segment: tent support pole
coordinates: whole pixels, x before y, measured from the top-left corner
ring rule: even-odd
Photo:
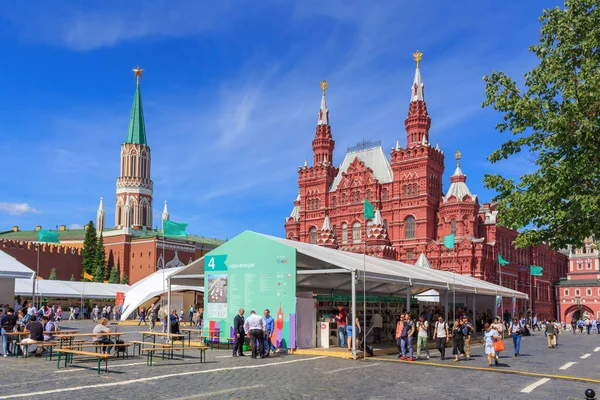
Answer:
[[[406,306],[407,313],[410,313],[411,311],[411,293],[410,286],[407,286],[407,297],[406,295],[407,303],[407,308]]]
[[[166,319],[167,327],[167,333],[170,334],[171,332],[170,313],[171,315],[171,278],[167,279],[168,292],[167,299],[167,308],[168,314]]]
[[[444,319],[447,323],[448,320],[448,290],[444,291]]]
[[[477,322],[476,305],[476,296],[478,296],[474,293],[472,297],[472,306],[473,322],[472,320],[474,330],[472,336],[475,337],[476,337],[476,326]]]
[[[351,281],[352,283],[351,288],[351,292],[352,310],[357,310],[356,309],[356,271],[352,269],[351,274]],[[356,329],[352,329],[352,335],[351,339],[352,343],[351,342],[352,356],[356,356],[357,353],[356,348]],[[354,314],[353,319],[356,315],[356,311],[354,311]]]

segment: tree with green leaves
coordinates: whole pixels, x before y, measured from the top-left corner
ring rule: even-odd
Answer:
[[[51,270],[48,280],[56,280],[57,278],[56,272],[56,268],[54,266]]]
[[[108,273],[107,279],[111,280],[110,279],[110,274],[112,274],[112,270],[115,268],[114,255],[113,251],[111,250],[109,250],[109,252],[107,260],[106,269]],[[119,272],[119,271],[117,268],[117,277]]]
[[[96,269],[97,259],[96,252],[98,245],[96,230],[93,221],[90,221],[86,226],[84,242],[82,252],[82,264],[83,266],[82,271],[89,274],[93,275]]]
[[[519,230],[516,246],[521,248],[545,242],[555,249],[564,248],[568,245],[581,246],[586,238],[600,231],[600,8],[597,0],[566,0],[564,8],[545,9],[539,20],[542,24],[540,43],[528,48],[538,58],[539,64],[525,75],[524,88],[520,88],[514,80],[502,72],[495,72],[485,77],[487,97],[482,106],[491,107],[503,114],[503,121],[495,126],[499,131],[512,133],[513,138],[504,142],[488,159],[491,163],[514,159],[520,152],[527,152],[535,168],[533,172],[523,174],[518,181],[506,178],[499,174],[484,176],[485,187],[495,190],[500,225]]]
[[[108,279],[108,283],[116,284],[119,283],[119,279],[118,272],[115,266],[113,264],[113,268],[110,271],[110,275]]]
[[[102,232],[97,240],[96,255],[96,271],[98,266],[100,266],[102,270],[102,281],[106,280],[110,271],[106,268],[106,257]]]
[[[121,278],[120,284],[128,284],[128,278],[126,274],[124,273]]]

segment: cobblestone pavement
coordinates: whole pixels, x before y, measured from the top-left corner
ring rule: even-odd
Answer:
[[[473,349],[473,360],[466,361],[440,360],[437,351],[431,351],[432,358],[422,363],[397,362],[396,356],[379,357],[365,361],[354,361],[336,358],[279,354],[263,360],[254,360],[249,357],[231,358],[231,350],[211,350],[206,364],[200,364],[194,353],[184,359],[158,360],[153,367],[146,367],[145,358],[131,357],[127,360],[110,360],[108,374],[96,375],[96,362],[82,358],[75,360],[75,364],[67,369],[57,369],[56,362],[38,358],[24,360],[11,358],[0,359],[0,398],[50,399],[83,399],[88,398],[117,399],[323,399],[416,399],[443,398],[484,399],[584,399],[584,389],[591,388],[600,393],[600,385],[595,382],[585,382],[546,376],[553,375],[581,377],[599,381],[600,335],[560,335],[557,349],[548,349],[543,334],[537,333],[533,336],[523,338],[520,358],[512,357],[512,340],[506,339],[506,351],[501,355],[500,366],[489,371],[481,345]],[[85,332],[91,331],[93,325],[89,323],[65,323],[62,328],[80,328]],[[119,331],[140,331],[138,327],[120,325]],[[126,340],[139,340],[140,334],[126,334]],[[482,367],[483,369],[467,369],[454,367]],[[521,374],[526,372],[541,374],[534,376]],[[503,373],[497,371],[517,371],[517,373]],[[521,391],[531,389],[528,394]]]

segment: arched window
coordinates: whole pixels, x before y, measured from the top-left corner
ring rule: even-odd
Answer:
[[[320,199],[316,199],[315,202],[315,209],[319,209],[320,207]]]
[[[384,188],[382,191],[382,198],[383,200],[387,200],[388,198],[388,192],[387,188]]]
[[[337,207],[337,201],[336,197],[333,197],[332,200],[332,207],[335,208]]]
[[[348,239],[347,225],[348,224],[344,223],[342,225],[342,243],[345,244],[347,243]]]
[[[412,216],[410,216],[406,218],[405,223],[405,238],[408,239],[413,239],[415,236],[415,218]]]
[[[581,290],[577,289],[575,291],[575,296],[580,296],[580,291]]]
[[[367,200],[370,201],[371,201],[371,191],[369,190],[367,190],[366,195]]]
[[[352,230],[353,243],[360,243],[361,241],[361,226],[359,222],[355,222],[352,227],[353,231]]]
[[[132,175],[134,178],[137,174],[137,156],[133,155],[135,156],[132,156]]]
[[[592,294],[592,290],[588,288],[587,290],[586,288],[586,294],[587,296],[591,296]]]
[[[403,187],[403,197],[406,197],[407,195],[407,188],[405,184]]]
[[[413,186],[413,195],[417,195],[418,193],[418,185],[415,183]]]
[[[316,244],[317,242],[317,231],[316,227],[311,227],[309,231],[309,243],[312,244]]]
[[[451,232],[452,234],[456,234],[456,219],[452,219],[451,222]]]
[[[388,223],[387,219],[384,219],[383,222],[383,226],[386,232],[388,229]]]
[[[147,218],[148,208],[146,203],[144,202],[141,208],[141,225],[145,227],[146,225],[147,227]]]
[[[347,196],[346,193],[343,193],[342,196],[342,204],[346,204],[347,200]]]
[[[332,234],[334,238],[337,238],[337,227],[335,224],[332,229]]]
[[[412,185],[408,185],[407,192],[408,190],[408,195],[409,197],[412,196]]]

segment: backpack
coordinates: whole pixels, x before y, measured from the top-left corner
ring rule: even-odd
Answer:
[[[4,319],[3,317],[4,321],[2,327],[5,331],[12,331],[14,328],[16,324],[17,319],[14,315],[5,314]]]
[[[469,334],[469,328],[468,324],[464,324],[462,329],[462,333],[464,336],[468,336]]]

